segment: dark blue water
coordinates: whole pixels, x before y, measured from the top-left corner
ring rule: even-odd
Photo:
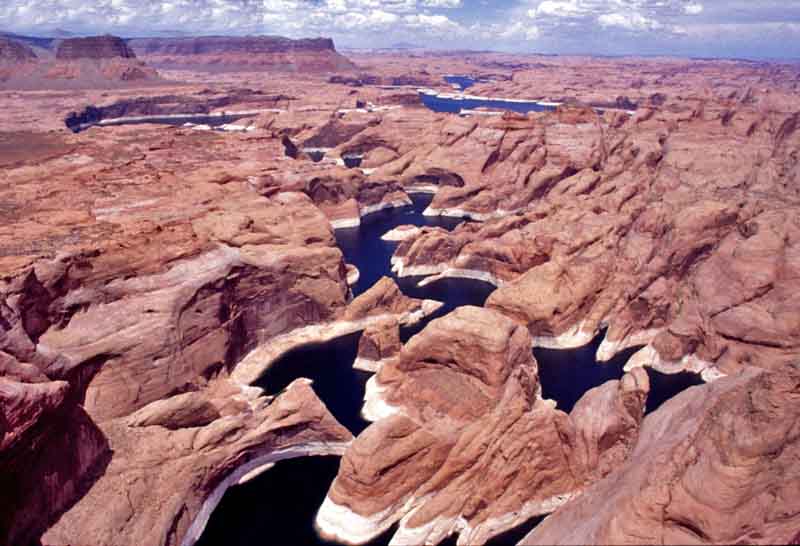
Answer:
[[[304,149],[304,153],[308,156],[311,161],[316,163],[321,162],[325,156],[327,152],[319,150],[305,151]]]
[[[369,424],[360,417],[366,383],[371,374],[351,368],[357,356],[358,342],[361,334],[354,334],[327,343],[299,348],[287,354],[272,365],[256,384],[265,390],[266,394],[278,394],[297,378],[302,377],[312,379],[314,391],[340,423],[346,427],[356,436]]]
[[[343,253],[346,262],[355,265],[360,271],[360,281],[352,287],[354,295],[359,295],[375,284],[381,277],[391,275],[390,266],[390,258],[399,243],[382,241],[381,236],[392,229],[404,224],[419,226],[436,226],[451,230],[464,220],[456,218],[422,216],[422,213],[432,200],[433,195],[411,194],[413,205],[400,209],[388,209],[374,213],[363,218],[361,226],[336,231],[337,242]],[[412,282],[403,282],[401,288],[411,286]]]
[[[539,374],[543,398],[555,400],[558,408],[567,413],[571,411],[576,403],[588,390],[601,385],[607,381],[621,378],[624,373],[623,369],[626,362],[639,348],[633,348],[619,354],[609,362],[597,362],[594,356],[604,337],[601,333],[591,343],[581,348],[566,350],[535,348],[533,352],[539,366]]]
[[[464,99],[444,98],[428,94],[420,93],[420,97],[423,104],[431,110],[436,112],[451,113],[459,113],[463,109],[474,109],[483,107],[492,110],[506,110],[521,113],[549,111],[554,111],[557,107],[548,105],[544,105],[537,102],[512,102],[500,100],[478,99]]]
[[[327,151],[321,150],[307,150],[302,150],[311,161],[317,163],[321,162],[326,156]],[[363,157],[359,156],[343,156],[342,158],[344,163],[347,168],[353,168],[360,167]]]
[[[200,541],[199,546],[322,545],[329,544],[318,536],[313,527],[314,518],[338,470],[338,457],[310,457],[279,462],[275,467],[248,483],[230,488],[213,514]],[[257,384],[271,394],[276,394],[298,377],[312,378],[314,390],[336,418],[354,434],[360,433],[368,424],[360,416],[365,386],[369,374],[352,369],[360,334],[354,334],[335,341],[290,352],[273,365]],[[422,212],[431,200],[431,196],[414,195],[412,207],[378,212],[363,219],[361,227],[337,231],[337,239],[347,262],[356,265],[361,273],[361,280],[353,289],[355,295],[361,294],[384,275],[390,275],[389,260],[397,244],[379,239],[384,233],[402,224],[433,225],[451,229],[463,220],[421,216]],[[568,412],[586,391],[608,380],[621,378],[624,363],[636,349],[627,351],[605,364],[595,362],[594,356],[602,337],[598,337],[591,345],[580,349],[564,351],[535,349],[544,396],[556,400],[560,409]],[[416,287],[417,277],[397,280],[403,292],[411,297],[437,299],[447,304],[433,318],[444,315],[459,305],[482,305],[495,288],[485,283],[463,279],[441,280],[423,288]],[[685,378],[654,374],[650,374],[654,385],[653,408],[683,389]],[[537,517],[493,539],[490,546],[515,545],[544,518]],[[405,342],[427,324],[427,320],[417,326],[403,329],[402,337]],[[395,529],[370,542],[369,546],[387,546]],[[455,544],[455,536],[442,544]]]
[[[468,76],[450,75],[448,76],[444,76],[444,80],[448,83],[458,85],[461,90],[464,90],[474,85],[478,80]]]
[[[507,531],[496,536],[485,543],[485,546],[507,546],[516,545],[532,531],[547,516],[537,516]],[[439,545],[441,546],[457,546],[458,535],[452,535]]]
[[[206,529],[196,546],[324,546],[334,544],[319,538],[309,519],[315,516],[327,493],[328,484],[332,482],[338,471],[339,457],[309,457],[278,462],[275,467],[247,483],[228,489],[223,500],[213,514]],[[537,517],[487,542],[487,546],[514,546],[545,518]],[[371,542],[368,546],[387,546],[396,530],[396,525]],[[455,546],[457,537],[453,536],[442,542],[442,546]]]
[[[197,546],[298,546],[331,544],[319,538],[313,526],[313,519],[338,471],[339,457],[308,457],[277,462],[276,466],[247,483],[230,488],[214,512]],[[390,537],[382,538],[374,544],[388,545]]]
[[[651,413],[659,408],[663,403],[692,386],[701,385],[704,383],[700,375],[692,373],[684,373],[669,375],[647,368],[651,389],[647,399],[646,410],[646,414]]]
[[[348,168],[355,168],[360,167],[363,160],[363,156],[343,156],[344,165]]]
[[[633,347],[621,352],[608,362],[599,362],[595,360],[595,354],[605,335],[603,331],[591,343],[581,348],[569,350],[560,350],[537,348],[533,351],[539,365],[539,373],[543,397],[557,401],[557,407],[568,414],[577,402],[588,390],[601,385],[607,381],[619,379],[624,375],[624,367],[627,362],[641,347]],[[690,387],[704,383],[698,374],[686,373],[667,375],[646,367],[650,383],[650,391],[647,398],[645,414],[651,413],[660,407],[663,403]]]

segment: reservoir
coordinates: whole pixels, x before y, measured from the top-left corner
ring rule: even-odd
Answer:
[[[265,544],[292,545],[325,545],[330,543],[320,538],[313,527],[316,513],[337,473],[339,457],[306,457],[278,462],[275,466],[247,483],[230,488],[212,515],[198,545],[203,546],[260,546]],[[369,425],[360,415],[366,382],[371,375],[352,368],[361,334],[354,334],[330,342],[291,351],[274,364],[256,384],[270,394],[277,394],[297,377],[312,379],[314,390],[335,417],[356,436]],[[431,195],[412,195],[413,206],[384,210],[363,218],[361,226],[337,231],[336,238],[347,262],[357,266],[362,276],[352,290],[356,297],[384,276],[391,276],[390,259],[398,243],[383,241],[380,236],[399,225],[436,226],[451,230],[464,220],[455,218],[425,217],[422,213],[432,200]],[[607,363],[596,363],[595,354],[603,336],[599,335],[590,345],[572,350],[535,349],[544,398],[556,400],[559,409],[568,412],[586,391],[609,380],[622,378],[624,364],[637,349],[628,349]],[[467,279],[451,279],[441,280],[421,288],[416,285],[420,278],[395,279],[405,295],[444,301],[444,307],[418,325],[402,329],[401,336],[404,342],[423,328],[432,319],[443,315],[462,305],[483,305],[495,287],[484,282]],[[653,385],[648,401],[648,412],[687,387],[700,381],[694,375],[667,376],[648,370]],[[537,517],[493,539],[489,544],[495,546],[514,545],[544,518]],[[389,545],[394,529],[370,542],[370,546]],[[456,544],[456,538],[451,536],[443,545]]]
[[[490,111],[512,111],[520,113],[553,111],[557,108],[553,104],[534,101],[518,101],[447,94],[437,94],[429,92],[420,92],[420,98],[424,106],[435,112],[460,114],[462,110],[474,110],[480,108],[484,108]]]

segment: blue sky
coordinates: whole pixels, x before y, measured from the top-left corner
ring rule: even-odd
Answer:
[[[178,32],[193,34],[276,34],[294,37],[332,36],[339,47],[382,47],[401,42],[439,48],[461,48],[550,53],[635,54],[800,59],[800,0],[0,0],[0,30],[44,34],[56,28],[79,33],[114,33],[128,36]]]

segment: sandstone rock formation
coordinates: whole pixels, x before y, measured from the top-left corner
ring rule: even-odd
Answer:
[[[359,341],[358,354],[354,367],[365,371],[376,372],[387,362],[397,354],[401,348],[399,325],[395,319],[389,319],[367,327]]]
[[[796,536],[800,501],[796,494],[800,479],[798,468],[798,384],[800,372],[796,364],[771,372],[750,369],[735,377],[725,378],[710,385],[691,388],[668,402],[643,422],[638,444],[627,461],[539,525],[521,544],[709,544],[732,543],[774,544],[791,542]]]
[[[0,540],[7,544],[27,544],[38,538],[59,515],[72,506],[104,471],[112,456],[108,440],[80,405],[76,394],[67,381],[50,381],[32,365],[18,362],[5,352],[0,352],[4,368],[0,383],[0,484],[5,494],[0,510]]]
[[[272,404],[227,376],[248,351],[288,331],[345,313],[349,296],[345,266],[325,216],[301,193],[284,192],[266,199],[253,191],[246,179],[260,170],[258,158],[284,156],[279,141],[230,143],[212,135],[152,133],[144,151],[134,129],[108,129],[104,139],[81,135],[63,136],[70,144],[52,158],[20,162],[7,169],[2,201],[16,204],[4,212],[0,259],[0,359],[3,402],[0,483],[14,495],[1,507],[2,542],[24,544],[36,539],[58,519],[61,523],[48,534],[48,544],[180,543],[192,527],[207,497],[231,474],[254,457],[285,452],[315,442],[344,442],[349,438],[316,401],[309,390]],[[363,301],[349,313],[359,316],[373,312],[369,303],[395,302],[386,287],[373,300]],[[176,146],[181,146],[181,175],[170,173]],[[137,491],[133,511],[122,490]],[[170,470],[158,478],[151,470],[163,464]],[[77,146],[92,157],[71,155]],[[254,161],[243,161],[249,145]],[[239,167],[228,167],[235,153]],[[279,431],[289,425],[291,436]]]
[[[648,346],[630,365],[651,365],[667,373],[690,369],[710,379],[735,370],[743,360],[764,367],[781,367],[797,356],[800,342],[797,315],[792,312],[798,268],[798,216],[797,164],[790,151],[798,140],[796,114],[760,111],[746,105],[697,102],[693,107],[672,105],[639,112],[631,118],[571,108],[556,113],[486,119],[454,118],[426,136],[430,139],[370,175],[403,183],[435,168],[463,182],[462,187],[447,187],[438,191],[428,213],[467,216],[485,221],[461,226],[452,232],[429,228],[401,243],[394,257],[395,269],[402,275],[434,274],[478,277],[502,286],[487,303],[527,324],[538,345],[553,347],[583,346],[607,325],[610,330],[598,356],[604,361],[628,346]]]
[[[0,486],[0,544],[192,544],[225,488],[283,456],[342,452],[349,439],[301,379],[274,400],[247,386],[280,354],[294,347],[363,330],[358,356],[374,370],[364,410],[375,422],[350,445],[317,521],[324,534],[362,543],[399,521],[396,540],[417,544],[458,533],[460,543],[477,544],[536,515],[555,512],[530,538],[530,542],[785,542],[797,536],[796,363],[800,357],[798,320],[799,236],[797,68],[767,63],[527,57],[494,54],[358,55],[353,57],[376,82],[441,81],[443,68],[482,76],[477,94],[565,99],[559,111],[518,116],[456,116],[429,112],[408,99],[413,90],[379,88],[366,78],[353,82],[270,71],[212,75],[183,70],[180,89],[108,89],[103,71],[141,66],[131,58],[13,62],[14,81],[97,87],[76,93],[4,93],[0,135]],[[457,229],[398,229],[397,273],[481,278],[498,286],[484,309],[463,308],[431,324],[401,348],[397,327],[428,316],[440,303],[407,298],[389,278],[352,300],[353,269],[345,264],[331,228],[355,224],[373,210],[406,203],[411,191],[436,194],[428,214],[471,217]],[[584,343],[607,328],[598,358],[642,346],[623,377],[590,390],[568,415],[541,398],[532,346],[571,347]],[[186,108],[196,113],[251,110],[254,120],[238,133],[144,124],[71,133],[63,129],[64,115],[75,110],[78,125],[116,116],[181,113]],[[717,381],[668,402],[641,421],[649,384],[641,364],[667,371],[692,370]],[[282,51],[251,54],[244,42],[224,54],[188,54],[199,67],[210,61],[292,67]],[[295,56],[313,70],[338,63],[335,53],[310,51]],[[329,147],[320,163],[310,162],[305,146]],[[343,157],[362,157],[360,168],[344,169]],[[633,116],[613,109],[629,102],[639,107]]]
[[[123,39],[109,35],[98,36],[79,38],[69,38],[60,42],[55,53],[57,59],[64,60],[125,58],[132,59],[136,56]]]
[[[317,524],[323,536],[348,543],[363,544],[400,521],[393,544],[436,544],[452,533],[459,534],[459,544],[478,544],[537,515],[551,512],[593,480],[603,476],[623,460],[635,442],[649,387],[643,369],[587,393],[568,416],[540,397],[536,363],[531,353],[532,339],[525,328],[497,312],[474,307],[461,307],[443,318],[435,320],[405,345],[397,357],[386,362],[368,384],[364,415],[376,421],[356,439],[343,458],[339,473],[318,515]]]
[[[235,70],[263,70],[305,73],[334,72],[353,69],[354,65],[336,51],[333,41],[325,38],[296,40],[275,36],[203,36],[180,38],[145,38],[129,40],[130,47],[151,65],[163,68],[187,68],[216,71]]]
[[[256,388],[241,390],[227,380],[221,379],[210,384],[209,388],[176,396],[175,410],[169,407],[173,398],[152,403],[125,419],[113,421],[103,426],[104,432],[118,451],[101,477],[75,507],[66,514],[44,535],[43,542],[54,545],[79,544],[111,545],[162,544],[170,545],[191,544],[200,536],[211,513],[226,489],[254,470],[268,463],[299,456],[340,454],[351,438],[351,434],[335,420],[317,398],[307,380],[297,380],[273,401],[259,396]]]
[[[141,121],[150,118],[167,118],[178,115],[195,115],[210,114],[232,108],[236,111],[249,112],[253,116],[266,109],[274,109],[287,104],[291,97],[281,94],[270,94],[245,88],[233,90],[229,92],[145,96],[125,99],[108,104],[88,106],[81,111],[73,112],[65,117],[64,122],[71,129],[75,131],[84,130],[101,122],[108,123],[116,120],[121,122],[126,118],[137,118]]]
[[[411,200],[400,184],[368,179],[361,171],[325,164],[320,165],[309,162],[298,166],[292,173],[277,168],[275,173],[267,172],[253,180],[253,185],[259,193],[269,196],[285,190],[301,191],[308,195],[312,200],[326,215],[334,228],[354,227],[360,225],[362,217],[381,210],[411,205]]]
[[[419,300],[403,295],[396,283],[388,277],[384,277],[368,290],[355,299],[333,316],[310,325],[291,329],[287,332],[261,344],[245,356],[237,365],[232,376],[239,382],[245,384],[254,383],[278,358],[296,348],[332,340],[361,331],[389,320],[404,325],[413,325],[437,311],[444,304],[434,300]]]
[[[59,42],[55,52],[41,58],[36,56],[30,57],[31,51],[16,50],[13,68],[0,54],[0,83],[4,88],[17,89],[57,89],[62,88],[79,89],[109,87],[117,87],[128,82],[158,82],[159,77],[156,71],[137,59],[133,52],[121,38],[108,35],[82,38],[69,38]]]
[[[37,56],[33,50],[28,46],[20,42],[6,38],[0,37],[0,62],[22,62],[35,60]]]
[[[10,80],[17,73],[22,70],[30,70],[29,65],[37,62],[37,55],[30,47],[21,42],[11,39],[0,37],[0,86]]]

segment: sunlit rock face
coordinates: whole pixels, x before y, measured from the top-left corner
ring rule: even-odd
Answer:
[[[47,544],[139,544],[153,541],[169,545],[191,544],[200,536],[211,513],[228,487],[234,485],[248,473],[268,463],[294,457],[341,454],[352,436],[330,414],[314,393],[309,381],[297,380],[273,401],[258,395],[258,389],[242,389],[226,380],[211,382],[207,389],[162,400],[146,406],[127,419],[106,423],[103,428],[111,443],[119,449],[102,475],[83,498],[44,535]],[[120,490],[128,491],[127,495],[115,494]]]
[[[56,51],[56,58],[62,60],[93,59],[130,58],[136,58],[135,53],[131,50],[123,39],[113,36],[107,35],[82,38],[71,38],[61,41]]]
[[[475,307],[461,307],[443,318],[435,320],[404,346],[398,356],[385,362],[368,384],[364,415],[376,422],[359,436],[345,454],[338,475],[318,515],[316,524],[323,536],[351,543],[362,543],[382,533],[397,521],[401,524],[393,540],[399,543],[437,543],[455,532],[462,544],[478,544],[537,515],[549,513],[622,462],[635,442],[649,386],[643,369],[588,392],[569,415],[556,409],[554,402],[541,399],[531,337],[526,329],[498,312]]]
[[[251,36],[247,37],[219,36],[172,38],[146,38],[129,40],[129,45],[139,56],[154,66],[165,68],[180,68],[211,69],[216,71],[258,69],[282,72],[323,73],[354,69],[354,65],[336,51],[333,41],[325,38],[296,40],[275,36]]]
[[[469,56],[353,56],[377,76],[307,77],[304,71],[328,71],[342,62],[326,42],[289,53],[223,43],[224,53],[153,52],[153,58],[196,62],[171,89],[150,88],[152,72],[111,39],[68,50],[80,59],[32,59],[27,50],[5,48],[0,79],[16,90],[4,95],[0,137],[0,485],[0,544],[192,544],[227,487],[253,476],[282,457],[345,454],[316,524],[324,535],[362,543],[398,521],[397,541],[418,544],[458,533],[461,544],[477,544],[538,514],[553,513],[529,539],[530,543],[787,542],[797,537],[796,384],[799,261],[797,70],[763,63],[527,58],[487,54]],[[396,274],[479,278],[497,287],[484,308],[463,308],[432,323],[404,346],[397,329],[432,314],[439,303],[407,297],[387,278],[353,299],[354,270],[345,263],[333,230],[368,222],[370,213],[407,204],[412,192],[435,194],[427,215],[469,218],[453,231],[429,227],[397,229],[386,238],[399,241],[392,264]],[[364,330],[356,363],[374,372],[362,410],[374,423],[353,442],[301,378],[273,397],[247,386],[285,352]],[[532,348],[568,349],[584,345],[602,331],[600,362],[637,347],[626,374],[585,393],[568,415],[542,398]],[[383,89],[375,83],[436,85],[445,69],[485,75],[475,94],[586,103],[528,115],[446,115],[420,108],[415,89]],[[63,126],[69,111],[93,116],[90,104],[113,116],[251,111],[231,127],[143,125],[96,127],[71,135]],[[692,371],[713,382],[680,395],[641,420],[649,381],[642,365],[666,372]],[[209,74],[208,66],[248,68],[248,73]],[[303,148],[326,147],[318,164]],[[344,159],[358,156],[362,163],[350,169]]]
[[[797,515],[800,509],[795,491],[800,477],[797,460],[800,444],[798,440],[798,384],[800,370],[794,364],[772,372],[752,369],[734,377],[725,378],[708,385],[692,388],[671,400],[643,421],[639,440],[628,460],[536,528],[521,544],[659,544],[682,543],[713,544],[738,542],[761,544],[790,543],[797,535]]]
[[[25,44],[18,41],[6,38],[0,38],[0,62],[20,62],[33,61],[37,59],[37,56],[31,48]]]
[[[20,193],[3,197],[26,201],[27,213],[7,216],[16,229],[2,234],[2,280],[0,284],[0,356],[3,436],[1,480],[14,499],[2,509],[3,543],[27,543],[48,530],[48,544],[180,544],[184,538],[202,530],[205,506],[220,484],[244,465],[263,458],[340,453],[351,436],[332,418],[307,384],[299,383],[276,402],[229,377],[248,351],[282,334],[344,314],[349,302],[346,268],[326,217],[305,194],[288,192],[269,199],[256,194],[246,181],[257,166],[242,164],[236,169],[214,169],[230,161],[226,149],[191,145],[192,132],[178,139],[143,128],[108,130],[86,156],[73,156],[48,141],[51,158],[43,163],[26,162],[6,172]],[[116,165],[146,134],[150,139],[151,162]],[[258,145],[258,156],[283,157],[283,148],[277,140],[273,147]],[[176,177],[163,168],[177,152],[185,171]],[[56,192],[30,200],[37,187],[53,182]],[[377,311],[364,302],[351,312],[356,319]],[[86,136],[63,134],[64,146],[71,149]],[[34,212],[49,210],[58,203],[58,217]],[[115,494],[126,489],[133,497]],[[240,145],[237,156],[248,153]]]
[[[56,49],[47,50],[39,49],[35,52],[25,44],[16,41],[0,38],[0,86],[5,89],[89,89],[126,87],[144,83],[157,83],[161,81],[157,72],[136,57],[122,38],[106,35],[81,38],[69,38],[61,41],[43,40]]]
[[[734,102],[681,104],[639,110],[633,117],[610,112],[600,115],[589,109],[562,108],[554,114],[451,119],[425,133],[419,144],[371,174],[406,183],[436,167],[463,185],[441,187],[431,205],[430,214],[455,215],[479,220],[450,231],[427,228],[402,240],[392,261],[400,274],[436,274],[449,271],[483,275],[500,287],[486,304],[527,324],[537,346],[569,348],[584,345],[603,329],[609,328],[599,355],[605,361],[627,347],[646,346],[629,367],[645,365],[669,373],[692,370],[710,380],[735,371],[746,361],[761,367],[781,367],[796,358],[800,347],[798,315],[791,310],[796,299],[800,233],[796,163],[789,150],[798,142],[797,114],[764,113],[748,104]]]

